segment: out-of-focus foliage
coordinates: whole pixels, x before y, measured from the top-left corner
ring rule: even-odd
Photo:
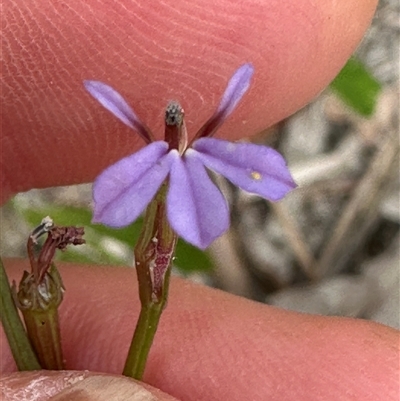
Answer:
[[[369,116],[373,113],[377,99],[377,97],[381,89],[381,85],[367,70],[362,63],[354,58],[350,58],[344,67],[331,84],[331,87],[346,104],[352,108],[358,113],[364,116]]]
[[[72,225],[85,227],[85,235],[86,245],[75,247],[69,247],[67,252],[58,252],[58,260],[80,263],[110,264],[117,265],[132,265],[133,251],[134,244],[137,242],[142,222],[141,218],[128,227],[120,229],[114,229],[98,224],[91,224],[91,211],[85,208],[50,204],[40,208],[19,207],[15,205],[17,209],[27,223],[33,228],[39,224],[43,217],[49,215],[57,225],[66,226]],[[173,263],[181,272],[186,273],[203,271],[210,271],[212,268],[212,263],[207,254],[179,239],[177,247],[176,258]]]

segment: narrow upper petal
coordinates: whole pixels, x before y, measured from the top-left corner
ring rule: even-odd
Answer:
[[[278,152],[271,148],[259,145],[246,143],[234,143],[227,141],[209,138],[202,138],[193,143],[193,150],[188,149],[187,153],[194,153],[196,158],[200,159],[206,166],[224,176],[237,186],[249,192],[257,194],[272,201],[277,201],[284,197],[288,192],[296,187],[296,185],[287,167],[284,159]]]
[[[208,137],[212,136],[218,128],[233,111],[237,106],[239,102],[248,89],[250,85],[251,78],[253,74],[254,70],[253,66],[249,63],[248,63],[241,66],[230,79],[217,109],[210,119],[208,120],[196,135],[195,138]]]
[[[167,207],[168,219],[172,227],[178,235],[188,242],[202,249],[207,248],[214,240],[225,232],[229,226],[229,211],[226,201],[219,190],[210,179],[202,163],[197,159],[189,156],[184,158],[176,157],[172,165],[170,174],[169,189],[167,196]]]
[[[241,99],[248,89],[250,85],[251,78],[254,72],[253,66],[249,63],[248,63],[241,66],[234,74],[229,81],[219,105],[216,113],[223,112],[225,118],[232,113]]]
[[[95,181],[93,187],[94,213],[93,221],[102,223],[112,227],[122,227],[128,225],[138,218],[152,199],[167,176],[169,172],[172,160],[171,156],[168,152],[168,144],[163,141],[158,141],[148,145],[139,151],[130,156],[126,157],[109,167],[100,174]]]
[[[147,143],[152,142],[152,135],[148,129],[140,120],[135,113],[120,94],[110,86],[98,81],[87,80],[83,82],[87,91],[108,110],[112,113],[125,124],[131,128],[136,130]]]

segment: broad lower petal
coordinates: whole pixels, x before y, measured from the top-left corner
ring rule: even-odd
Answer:
[[[113,227],[122,227],[128,225],[138,218],[152,199],[163,182],[168,175],[172,160],[170,153],[168,153],[168,144],[163,141],[159,141],[150,144],[132,155],[124,158],[106,169],[98,176],[94,183],[93,188],[94,212],[93,221],[101,223]]]
[[[207,248],[214,240],[225,232],[229,226],[229,211],[226,201],[219,190],[213,183],[209,177],[202,163],[195,158],[187,157],[182,158],[178,157],[174,162],[171,168],[170,179],[170,185],[167,197],[167,207],[168,219],[172,227],[178,235],[188,242],[202,249]]]
[[[271,148],[259,145],[246,143],[237,143],[209,138],[203,138],[193,142],[193,147],[194,151],[190,149],[186,152],[194,152],[196,157],[204,163],[210,169],[224,176],[237,186],[249,192],[257,194],[272,201],[277,201],[284,197],[286,194],[297,186],[294,181],[287,167],[285,160],[278,152]]]
[[[152,139],[152,135],[148,129],[140,120],[135,113],[120,94],[110,86],[99,81],[87,80],[83,82],[87,91],[108,110],[121,121],[132,129],[136,130],[147,143],[150,143]]]

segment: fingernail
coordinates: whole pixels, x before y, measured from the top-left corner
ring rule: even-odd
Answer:
[[[96,375],[84,379],[63,390],[63,391],[49,399],[49,401],[133,401],[158,401],[160,399],[129,378],[121,377],[116,377],[100,375]]]
[[[85,379],[88,373],[84,372],[72,371],[27,371],[25,372],[16,372],[8,374],[3,374],[0,378],[0,400],[5,401],[47,401],[49,397],[60,392],[65,388]]]

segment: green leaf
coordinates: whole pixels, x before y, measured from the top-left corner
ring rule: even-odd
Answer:
[[[86,244],[79,246],[70,246],[66,252],[56,252],[56,260],[61,260],[69,262],[122,265],[132,263],[132,252],[125,255],[116,255],[111,251],[111,247],[104,244],[110,244],[110,240],[123,244],[128,242],[128,238],[132,241],[136,240],[139,233],[140,225],[140,221],[122,230],[116,230],[100,225],[91,224],[91,211],[85,208],[76,207],[52,204],[48,204],[40,208],[34,208],[16,207],[24,219],[32,228],[39,224],[42,218],[49,214],[57,225],[64,226],[68,226],[72,225],[85,227],[85,236]]]
[[[38,225],[44,216],[49,215],[57,225],[66,226],[72,225],[85,227],[85,235],[86,245],[71,247],[65,252],[57,252],[56,259],[69,262],[80,263],[123,265],[132,264],[133,252],[133,248],[139,236],[142,222],[141,217],[128,227],[117,229],[110,228],[100,224],[91,224],[92,213],[89,209],[83,208],[51,204],[46,205],[40,208],[30,208],[20,207],[14,203],[14,205],[24,219],[32,228]],[[174,264],[182,273],[211,271],[213,266],[208,254],[179,239],[177,246],[176,257]],[[127,251],[122,254],[116,253],[111,250],[115,248],[113,244]]]
[[[331,87],[346,104],[352,108],[358,113],[364,116],[370,116],[374,111],[378,95],[381,89],[381,85],[367,70],[362,63],[354,58],[350,58],[344,67],[331,84]]]
[[[182,272],[186,273],[195,272],[209,272],[213,269],[213,265],[209,256],[206,252],[204,252],[180,239],[179,238],[176,250],[176,258],[174,261],[174,265],[179,268]]]

